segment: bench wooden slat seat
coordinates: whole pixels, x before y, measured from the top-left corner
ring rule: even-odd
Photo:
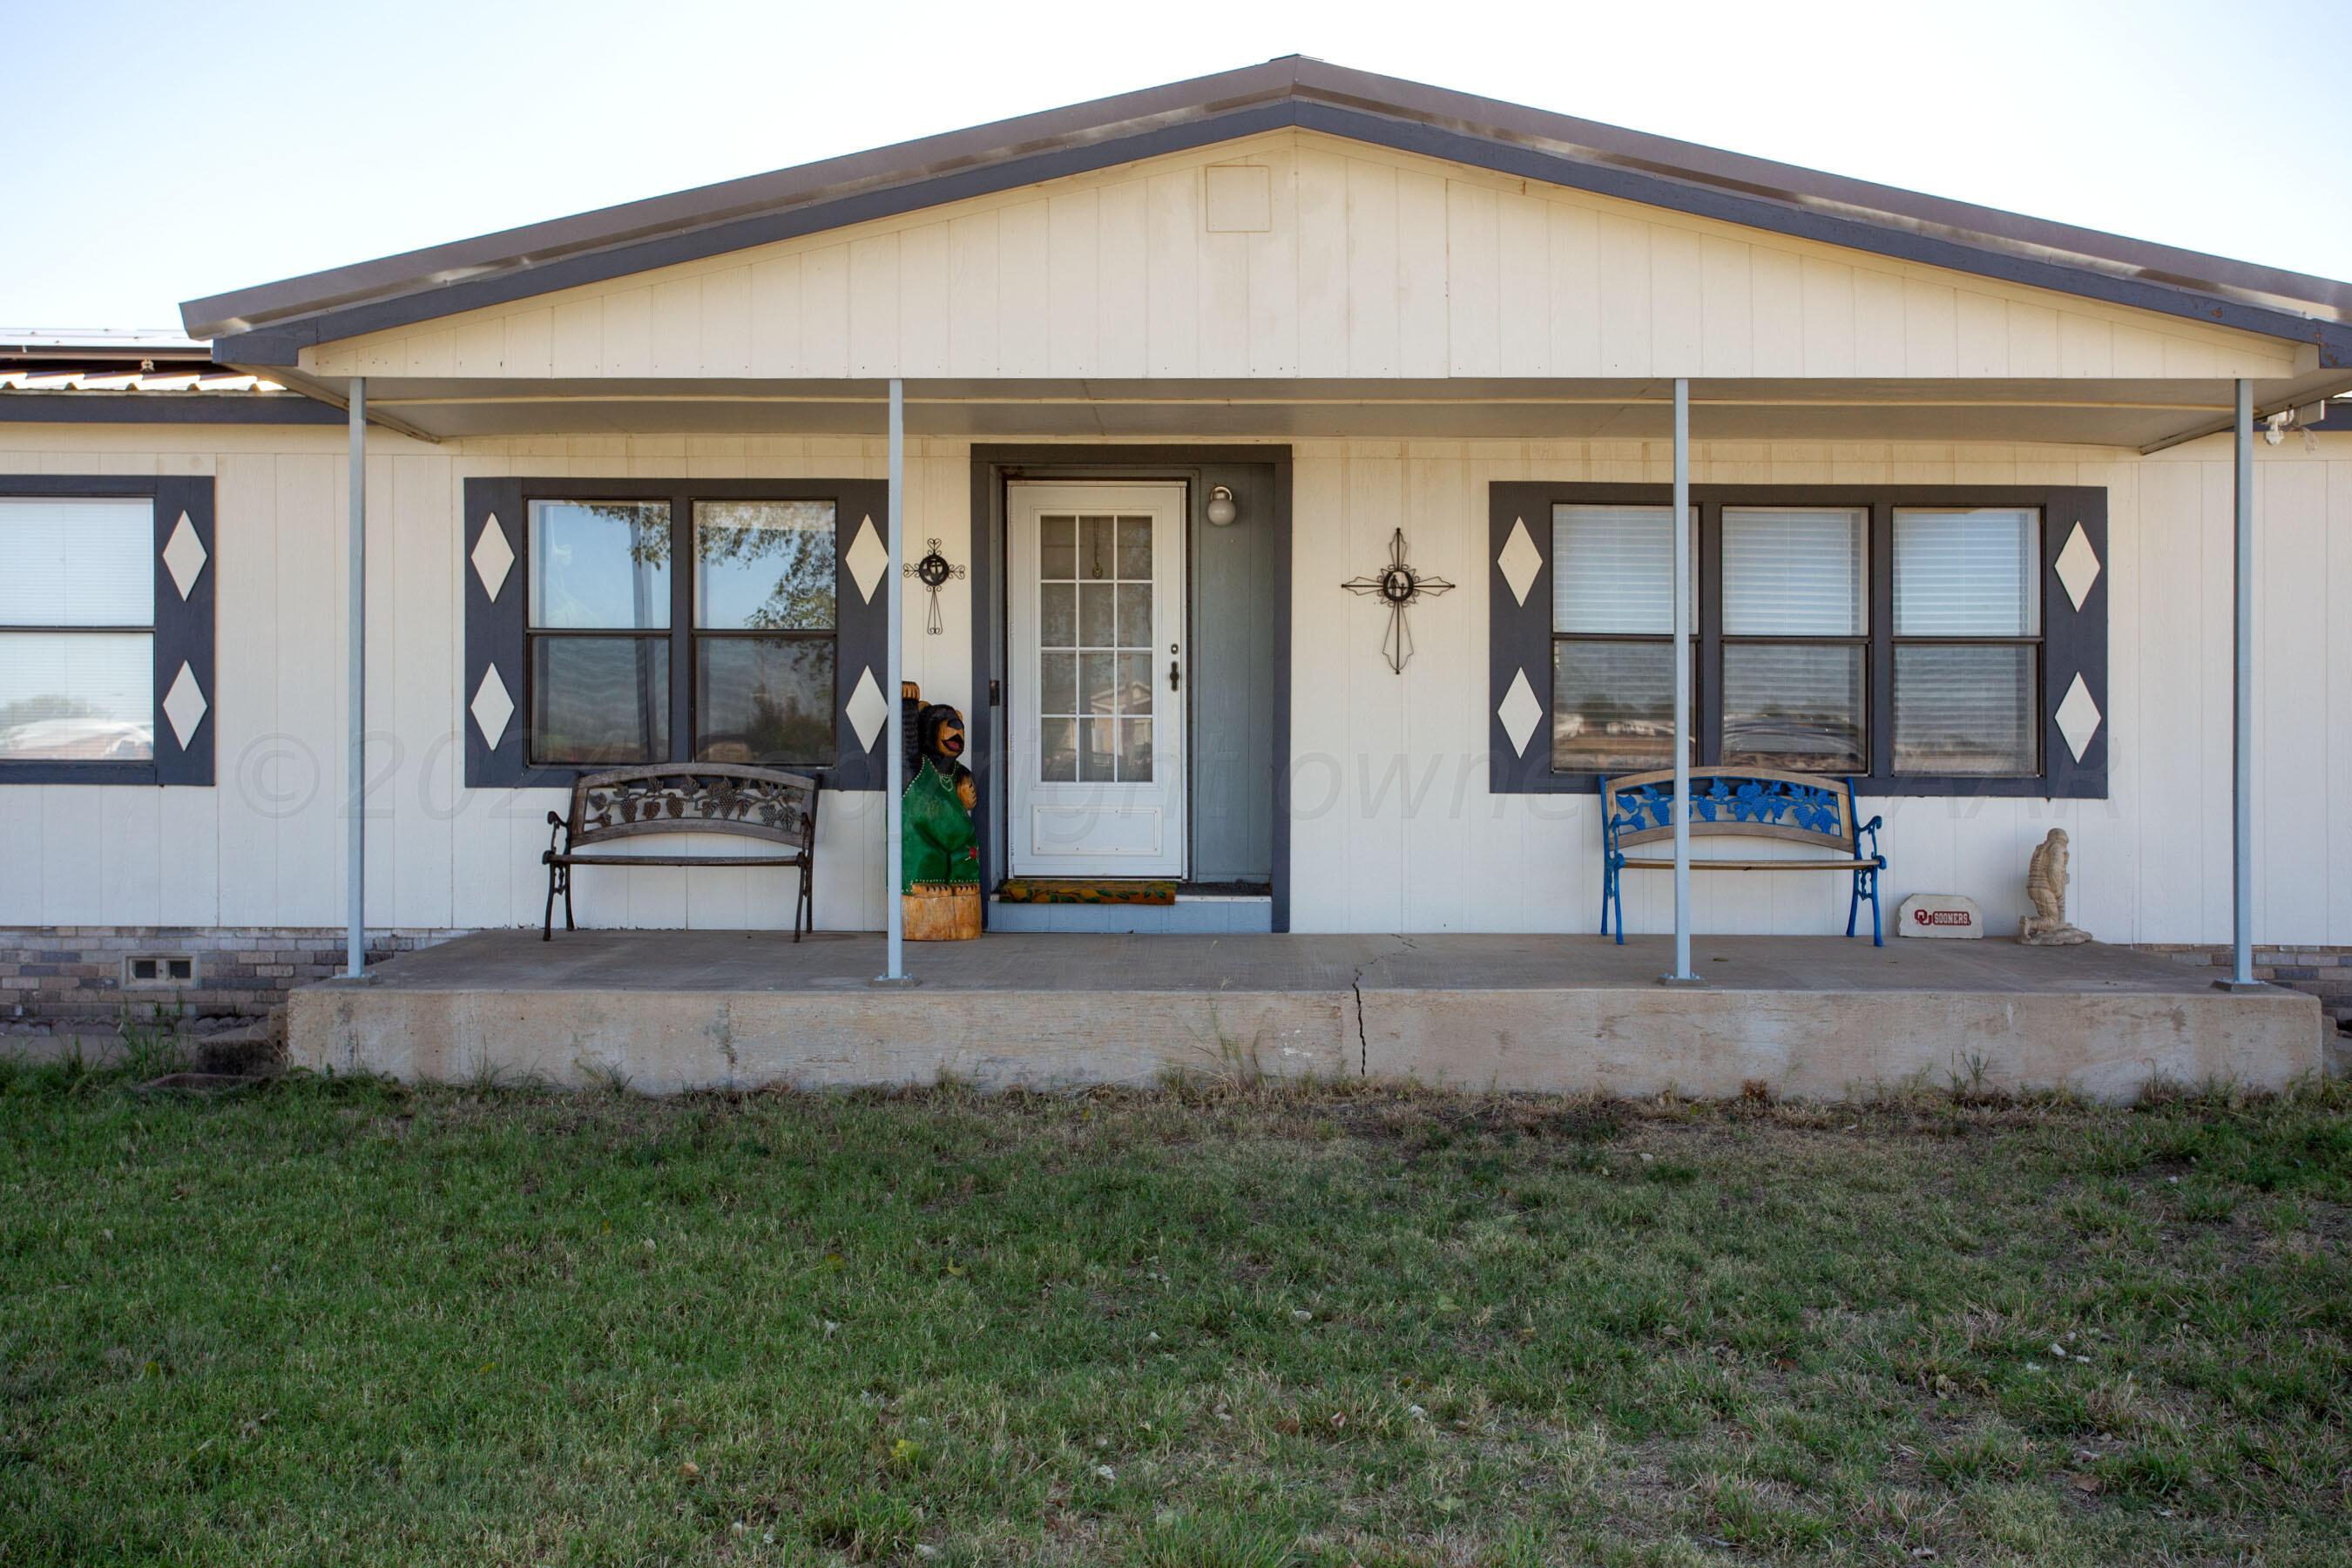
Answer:
[[[819,795],[818,781],[803,774],[740,764],[698,763],[610,770],[582,775],[573,784],[568,816],[550,811],[551,845],[541,857],[551,875],[541,938],[551,941],[552,911],[559,892],[563,899],[567,931],[574,929],[571,884],[572,868],[583,865],[797,868],[800,874],[793,940],[813,928],[813,858]],[[647,835],[721,833],[785,845],[785,851],[701,856],[583,853],[580,847]]]
[[[1877,879],[1887,864],[1876,842],[1882,817],[1856,824],[1852,779],[1757,768],[1724,766],[1689,769],[1691,801],[1689,830],[1693,837],[1723,836],[1765,838],[1821,847],[1839,852],[1834,858],[1690,860],[1693,870],[1845,872],[1853,878],[1846,936],[1854,936],[1860,907],[1865,899],[1873,910],[1873,944],[1884,946]],[[1668,870],[1673,858],[1626,855],[1627,847],[1673,839],[1674,772],[1670,769],[1599,780],[1604,841],[1601,932],[1610,934],[1613,912],[1616,941],[1623,943],[1621,873],[1629,870]]]

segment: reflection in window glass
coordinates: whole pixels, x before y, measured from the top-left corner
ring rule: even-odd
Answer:
[[[1673,647],[1670,641],[1560,641],[1554,643],[1552,763],[1556,771],[1598,773],[1633,772],[1672,766],[1673,691]]]
[[[825,765],[835,761],[834,708],[836,647],[830,637],[698,637],[696,757],[700,761],[762,765]]]
[[[2039,770],[2038,647],[2016,643],[1898,645],[1895,650],[1894,742],[1895,771],[1904,774],[2031,775]]]
[[[668,505],[662,502],[535,500],[530,506],[530,623],[534,629],[660,629],[670,626],[670,535]]]
[[[831,630],[835,619],[835,508],[832,501],[701,501],[694,509],[696,547],[695,625],[700,629]]]
[[[1723,761],[1729,765],[1762,766],[1791,771],[1868,772],[1869,761],[1864,722],[1865,648],[1855,644],[1772,643],[1730,644],[1723,648]]]
[[[532,640],[530,743],[533,762],[556,764],[663,763],[670,758],[669,643],[656,637],[541,637]]]
[[[15,632],[0,634],[0,761],[144,762],[153,760],[153,653],[152,634]]]

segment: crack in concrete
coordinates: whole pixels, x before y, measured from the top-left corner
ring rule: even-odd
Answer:
[[[1360,1049],[1360,1077],[1369,1077],[1369,1053],[1364,1019],[1364,1010],[1362,990],[1363,966],[1360,964],[1355,967],[1351,982],[1351,991],[1354,999],[1355,1019]]]

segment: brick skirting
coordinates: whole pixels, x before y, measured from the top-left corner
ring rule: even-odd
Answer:
[[[2324,1011],[2340,1025],[2352,1019],[2352,947],[2256,944],[2252,952],[2255,977],[2318,996]],[[2217,978],[2228,975],[2232,952],[2227,944],[2135,943],[2141,951],[2163,954],[2187,965],[2213,968]]]
[[[337,928],[0,927],[0,1024],[31,1019],[116,1022],[125,1008],[142,1021],[153,1008],[194,1017],[266,1015],[293,987],[338,973],[343,968],[346,932]],[[393,927],[366,932],[366,958],[370,963],[462,933],[453,930]],[[157,959],[153,980],[130,978],[131,960]],[[193,960],[191,976],[176,980],[169,973],[173,959]]]

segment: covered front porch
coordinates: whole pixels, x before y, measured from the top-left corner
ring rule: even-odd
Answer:
[[[1699,945],[1704,988],[1660,987],[1672,939],[1541,935],[1004,935],[922,947],[916,986],[877,986],[883,937],[824,933],[796,945],[778,931],[576,931],[542,943],[535,932],[484,931],[294,994],[289,1025],[293,1061],[316,1069],[454,1080],[488,1077],[642,1089],[889,1087],[958,1080],[990,1089],[1369,1077],[1478,1089],[1710,1097],[1754,1092],[1828,1100],[1916,1088],[2057,1089],[2102,1101],[2127,1101],[2159,1082],[2276,1088],[2319,1068],[2322,1019],[2315,998],[2274,987],[2233,996],[2212,989],[2200,971],[2122,947],[2023,948],[2010,941],[1869,942],[1824,937],[1711,937]]]

